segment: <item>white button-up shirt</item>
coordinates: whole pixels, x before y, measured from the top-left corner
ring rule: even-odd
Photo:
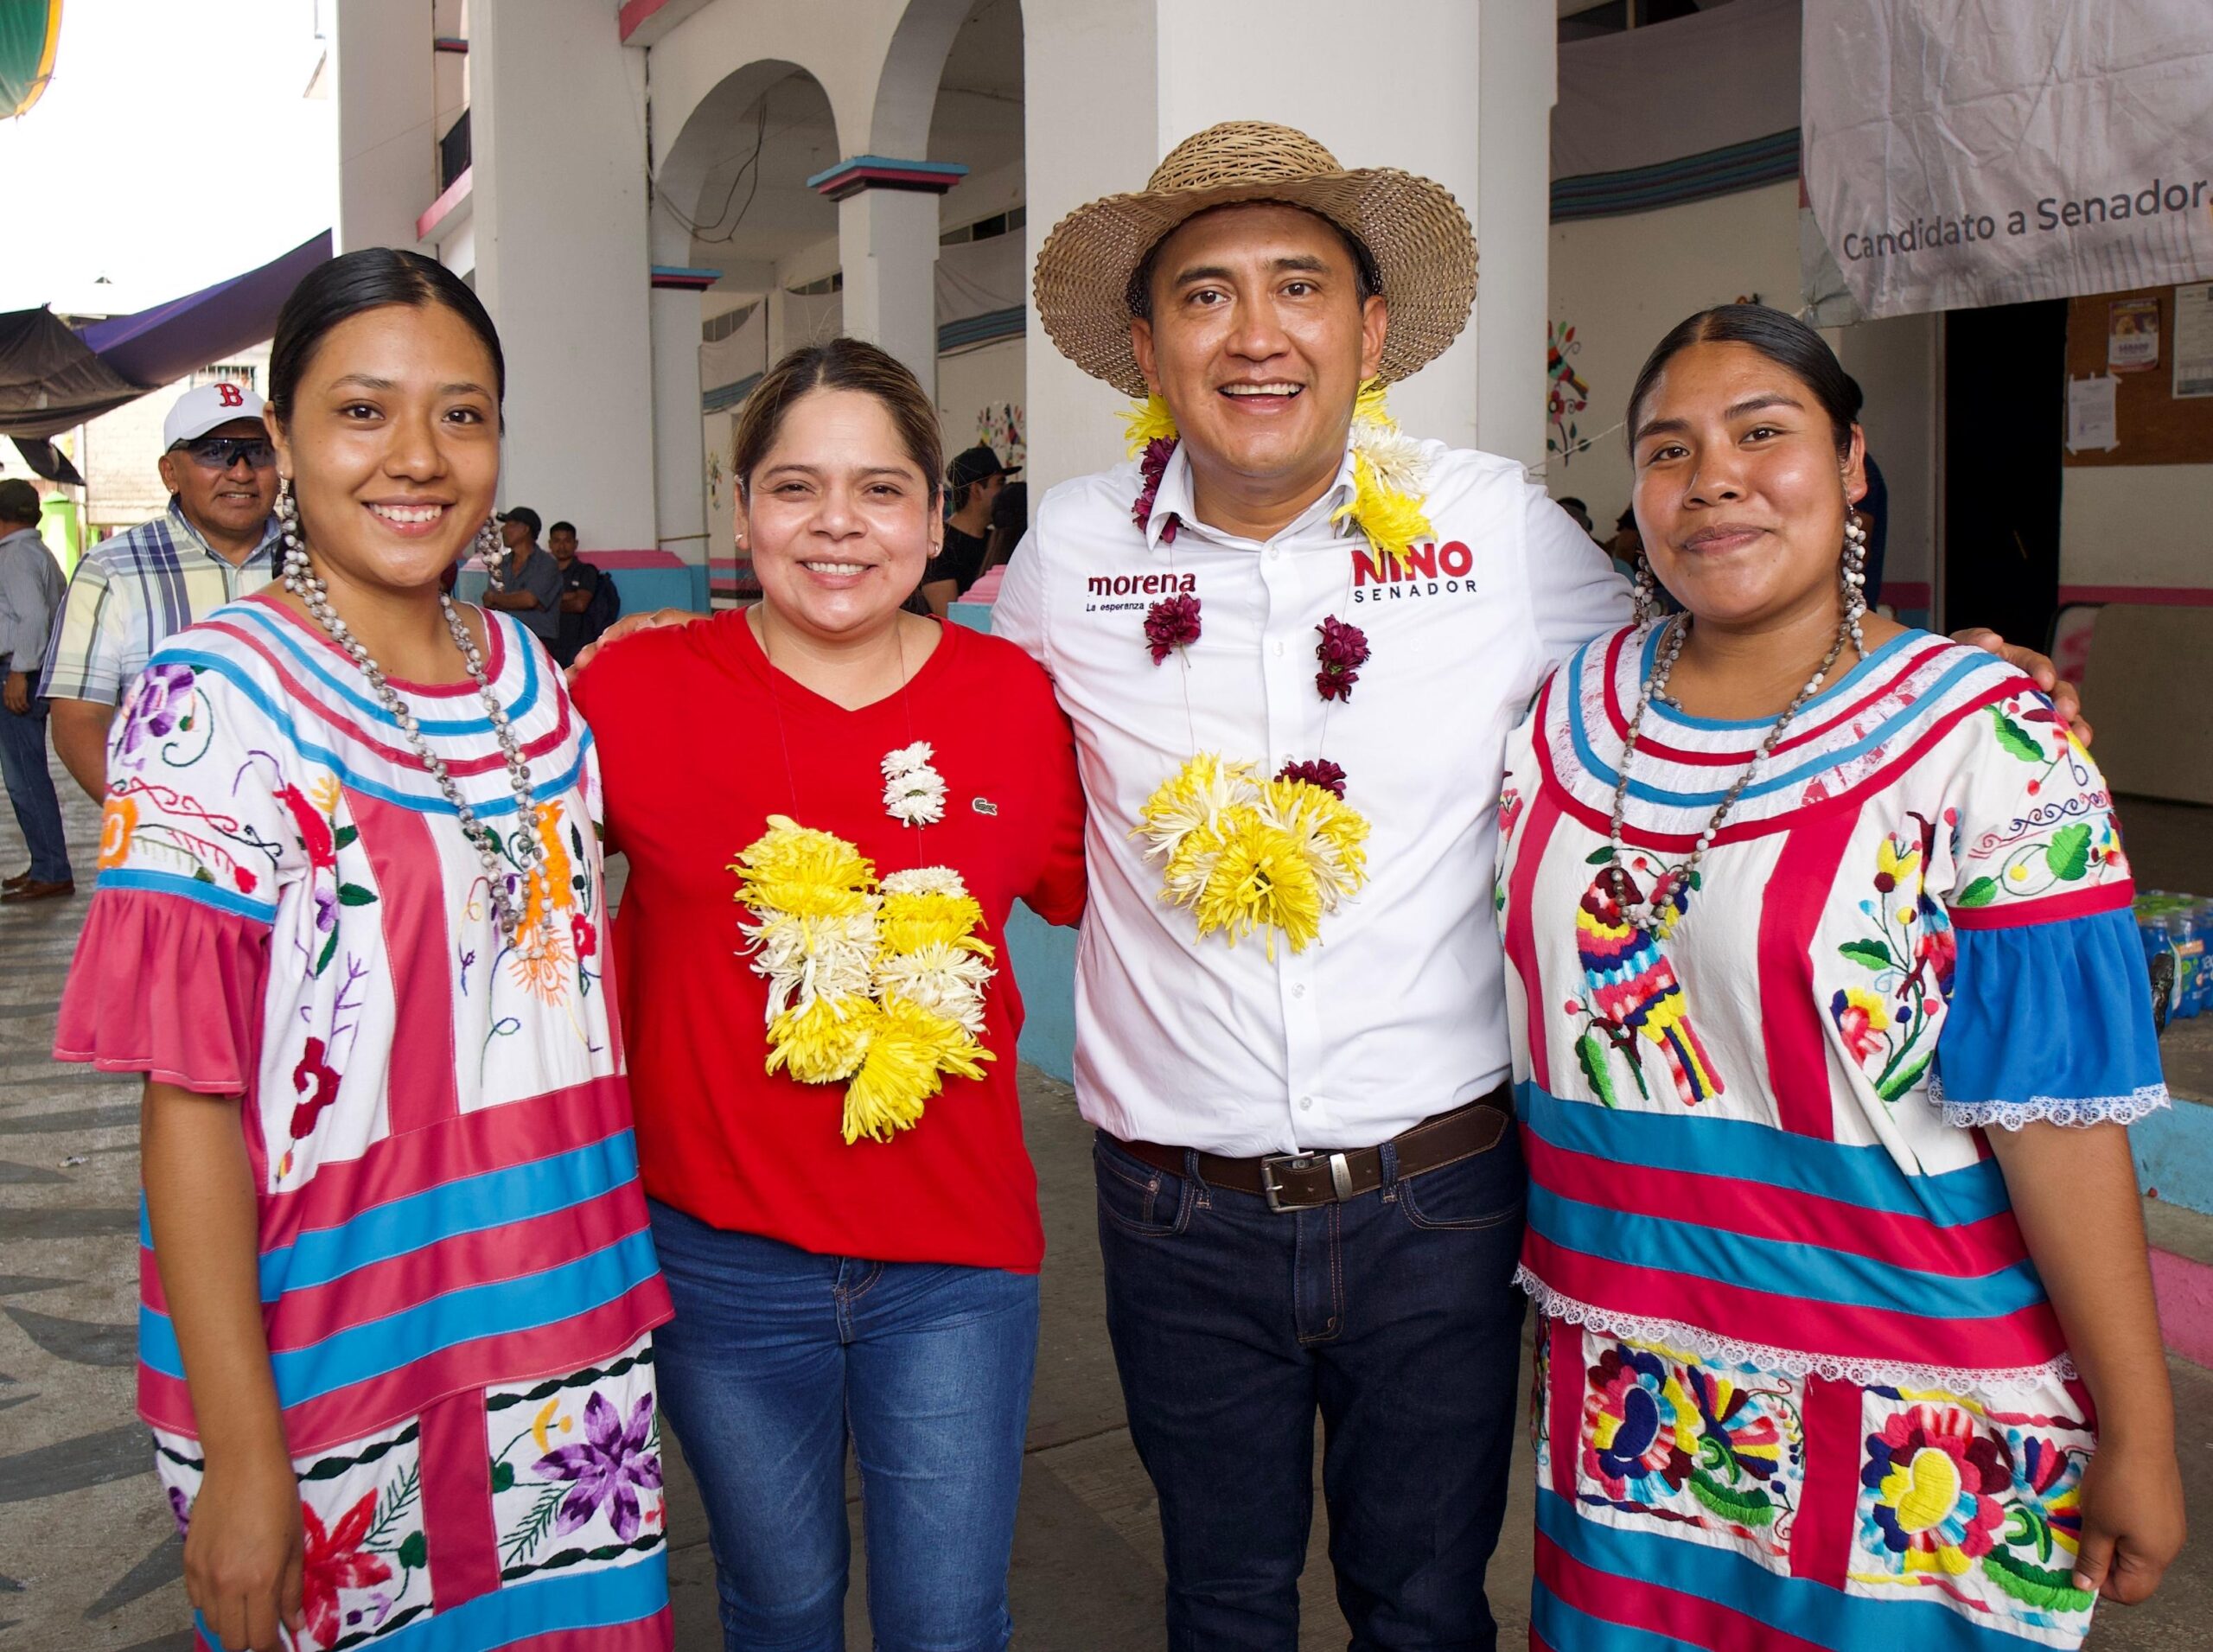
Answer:
[[[1214,531],[1196,520],[1184,451],[1170,458],[1145,532],[1132,521],[1140,481],[1136,463],[1058,486],[1045,497],[996,601],[992,627],[1044,664],[1075,727],[1087,802],[1088,908],[1077,948],[1075,1082],[1082,1115],[1113,1135],[1240,1156],[1370,1146],[1492,1089],[1510,1070],[1502,957],[1491,907],[1504,742],[1549,669],[1586,640],[1627,620],[1629,590],[1602,551],[1508,460],[1432,443],[1426,512],[1437,532],[1403,575],[1373,568],[1365,539],[1330,515],[1353,495],[1350,456],[1329,494],[1265,544]],[[1272,962],[1259,934],[1230,947],[1219,932],[1201,941],[1191,911],[1160,903],[1161,866],[1131,834],[1145,800],[1197,749],[1255,762],[1267,774],[1290,761],[1326,756],[1348,770],[1346,799],[1370,821],[1367,885],[1322,921],[1319,940],[1295,956],[1279,937]],[[1363,629],[1371,652],[1349,700],[1325,704],[1317,692],[1318,626],[1330,615]],[[1148,608],[1179,590],[1201,599],[1201,639],[1156,667],[1142,635]],[[1183,520],[1172,545],[1161,539],[1171,512]]]

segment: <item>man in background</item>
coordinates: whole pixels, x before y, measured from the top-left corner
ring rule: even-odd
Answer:
[[[577,530],[571,522],[557,520],[547,531],[546,547],[562,575],[563,586],[559,606],[559,628],[550,651],[564,670],[571,667],[582,648],[594,641],[620,612],[620,600],[610,576],[578,555]]]
[[[941,550],[925,568],[921,590],[934,613],[942,616],[953,601],[969,588],[983,571],[994,507],[1009,478],[1017,472],[1008,470],[992,447],[979,444],[959,454],[949,462],[947,477],[950,511]]]
[[[46,655],[37,694],[50,700],[53,743],[68,772],[95,801],[105,800],[107,731],[117,705],[155,651],[169,636],[230,602],[257,593],[273,579],[281,552],[280,529],[271,512],[278,486],[274,451],[262,418],[263,399],[237,384],[218,383],[191,389],[180,397],[165,418],[159,472],[171,495],[166,513],[86,549],[71,578]]]
[[[499,589],[488,590],[482,600],[485,607],[511,613],[551,650],[559,639],[564,576],[552,556],[537,543],[543,522],[538,513],[528,507],[516,507],[501,514],[501,535],[507,550],[498,574]]]
[[[74,889],[60,807],[49,770],[46,744],[47,705],[33,693],[52,622],[66,588],[59,568],[37,532],[42,504],[35,488],[25,479],[0,480],[0,773],[30,854],[29,870],[0,881],[0,903],[15,904],[73,894]]]

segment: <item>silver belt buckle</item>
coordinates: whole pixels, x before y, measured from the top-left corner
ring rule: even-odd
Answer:
[[[1280,1191],[1274,1179],[1274,1168],[1280,1164],[1296,1170],[1305,1170],[1323,1156],[1317,1154],[1283,1154],[1264,1157],[1260,1164],[1262,1190],[1268,1208],[1272,1213],[1284,1214],[1287,1209],[1280,1201]],[[1326,1154],[1335,1198],[1342,1203],[1353,1196],[1348,1159],[1342,1151]],[[1312,1208],[1303,1206],[1290,1209]]]

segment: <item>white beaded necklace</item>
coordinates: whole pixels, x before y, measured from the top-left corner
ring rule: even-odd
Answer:
[[[399,727],[413,752],[454,811],[465,836],[476,850],[501,934],[513,943],[521,941],[521,916],[501,871],[499,842],[463,797],[444,760],[431,748],[410,706],[329,603],[326,583],[316,575],[302,538],[291,481],[282,479],[276,506],[286,549],[282,582],[362,673],[376,699]],[[504,757],[509,782],[516,800],[519,826],[511,848],[526,890],[545,855],[535,829],[536,813],[530,769],[508,717],[494,691],[482,655],[449,596],[439,594],[443,616],[475,687]],[[540,928],[547,926],[547,913],[540,912]]]

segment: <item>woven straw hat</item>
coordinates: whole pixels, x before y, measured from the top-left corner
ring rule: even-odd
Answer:
[[[1109,196],[1073,211],[1055,226],[1039,252],[1033,286],[1036,309],[1055,345],[1084,371],[1140,399],[1148,392],[1129,343],[1129,278],[1155,246],[1185,220],[1214,207],[1241,201],[1279,201],[1317,212],[1358,240],[1371,253],[1390,315],[1380,374],[1387,381],[1406,379],[1443,352],[1464,328],[1471,310],[1476,284],[1476,248],[1467,217],[1451,194],[1432,181],[1393,169],[1346,169],[1317,142],[1292,128],[1260,121],[1217,124],[1182,142],[1164,159],[1142,192]]]

